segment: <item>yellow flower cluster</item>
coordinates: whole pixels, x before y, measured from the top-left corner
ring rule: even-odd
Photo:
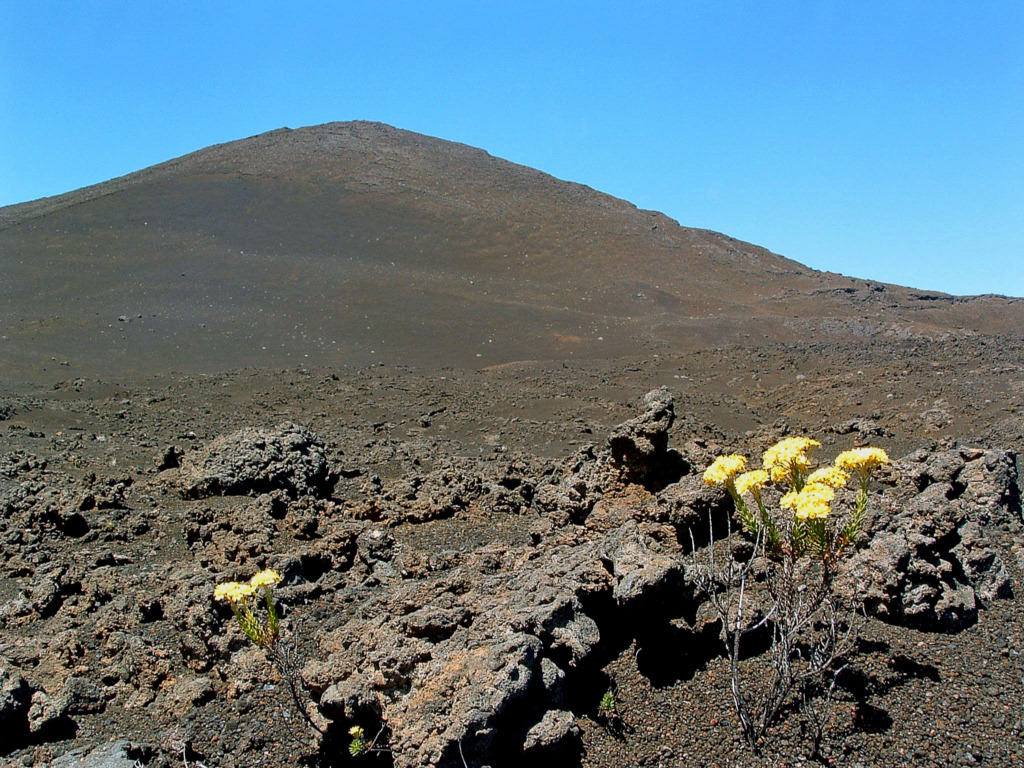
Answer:
[[[814,520],[827,518],[831,510],[831,504],[835,495],[834,489],[825,485],[817,484],[808,484],[800,491],[791,491],[784,495],[780,501],[780,506],[787,509],[792,509],[796,518],[805,521],[810,519]]]
[[[736,454],[719,456],[704,473],[703,479],[706,484],[711,486],[726,485],[732,481],[741,472],[746,468],[747,460],[744,456]]]
[[[751,495],[758,496],[761,490],[770,480],[768,473],[764,469],[750,471],[738,476],[735,481],[735,487],[738,494],[743,495],[750,493]]]
[[[834,466],[821,467],[810,474],[807,479],[807,485],[823,485],[835,489],[841,488],[845,486],[849,480],[849,474]]]
[[[214,592],[214,599],[223,602],[228,602],[244,634],[258,646],[269,649],[273,647],[279,635],[280,623],[270,589],[283,579],[275,570],[267,569],[259,572],[247,582],[229,582],[218,585]],[[252,599],[256,597],[262,590],[266,607],[267,619],[265,623],[259,620],[254,612]]]
[[[349,746],[349,752],[353,757],[357,757],[366,753],[371,745],[367,744],[365,737],[365,730],[360,726],[357,725],[350,728],[348,732],[352,739]]]
[[[839,454],[836,458],[834,463],[837,468],[858,472],[865,472],[870,471],[876,467],[889,463],[889,458],[885,451],[879,448],[869,447],[862,447],[849,450]]]
[[[250,581],[250,585],[255,588],[268,588],[282,581],[281,576],[275,570],[267,569],[256,574]]]
[[[245,602],[256,594],[255,588],[248,583],[228,582],[217,586],[214,593],[214,599],[223,602],[228,602],[232,604],[237,604]]]
[[[810,467],[810,460],[807,455],[809,451],[820,446],[820,442],[806,437],[792,437],[784,439],[764,452],[762,458],[762,465],[769,473],[773,482],[793,481],[799,475],[807,471]]]
[[[243,604],[256,595],[258,588],[268,589],[282,580],[280,575],[274,570],[269,569],[258,572],[248,583],[229,582],[218,585],[215,589],[214,599],[223,602],[227,602],[233,605]]]
[[[890,461],[884,450],[877,448],[857,448],[840,453],[833,465],[813,469],[809,453],[822,445],[818,440],[796,436],[783,439],[762,453],[762,468],[745,472],[748,462],[744,456],[737,454],[719,456],[704,473],[704,483],[714,486],[724,486],[733,499],[736,511],[744,527],[763,541],[765,552],[771,556],[797,558],[809,553],[833,566],[859,533],[868,503],[871,472],[875,468]],[[847,487],[852,475],[858,480],[859,488],[856,499],[848,512],[830,520],[838,490]],[[762,494],[766,486],[773,486],[785,493],[778,502],[781,509],[790,510],[792,516],[782,520],[770,511]]]

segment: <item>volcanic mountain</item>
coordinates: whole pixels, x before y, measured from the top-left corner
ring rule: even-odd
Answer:
[[[929,336],[1024,329],[1024,302],[998,297],[958,298],[815,271],[764,249],[706,230],[683,227],[662,214],[491,156],[484,151],[374,123],[354,122],[275,131],[209,148],[123,177],[63,195],[0,209],[0,266],[5,377],[8,381],[173,371],[202,372],[249,366],[386,364],[485,367],[525,360],[608,359],[628,354],[823,338]]]

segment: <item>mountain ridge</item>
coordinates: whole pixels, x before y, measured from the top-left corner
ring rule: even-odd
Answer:
[[[1024,326],[1024,304],[1011,298],[950,296],[821,272],[757,246],[705,229],[693,228],[588,187],[492,156],[484,150],[362,120],[274,131],[216,145],[80,190],[0,209],[0,275],[4,278],[6,349],[20,376],[60,363],[83,375],[301,364],[366,365],[384,360],[395,364],[485,367],[523,359],[615,358],[641,351],[668,353],[728,344],[782,343],[818,336],[833,338],[914,337],[1010,332]]]

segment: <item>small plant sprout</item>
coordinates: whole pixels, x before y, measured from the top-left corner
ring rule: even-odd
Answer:
[[[353,757],[357,757],[366,753],[369,749],[369,745],[365,737],[365,730],[360,726],[356,725],[349,729],[349,735],[351,739],[349,746],[349,752]]]
[[[387,726],[383,724],[373,739],[368,739],[364,728],[359,725],[353,725],[348,732],[350,739],[348,750],[351,756],[358,757],[375,753],[387,753],[391,750],[386,746],[378,745],[386,737]]]
[[[602,696],[598,705],[597,716],[597,720],[619,737],[625,729],[623,720],[619,712],[615,692],[615,688],[614,683]]]
[[[253,643],[262,648],[269,649],[273,648],[280,634],[279,618],[271,591],[274,585],[281,581],[281,577],[276,571],[267,569],[259,572],[248,583],[229,582],[218,585],[214,593],[214,600],[229,603],[242,631]],[[266,610],[267,618],[265,623],[259,620],[253,610],[253,604],[258,598],[261,591]]]

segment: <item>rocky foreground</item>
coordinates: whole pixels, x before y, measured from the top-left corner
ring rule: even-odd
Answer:
[[[89,410],[88,401],[8,398],[0,466],[0,755],[12,764],[120,768],[155,766],[341,765],[358,760],[400,766],[516,765],[529,758],[562,765],[795,764],[810,754],[791,711],[758,759],[742,746],[732,717],[719,628],[693,585],[691,549],[706,550],[709,518],[721,533],[734,510],[723,491],[705,486],[700,475],[718,451],[740,449],[755,454],[793,428],[781,421],[732,435],[676,417],[679,400],[664,387],[652,389],[616,427],[559,418],[514,427],[534,434],[532,449],[505,446],[499,433],[477,437],[487,451],[452,450],[460,420],[449,400],[406,393],[412,419],[336,421],[323,430],[324,419],[295,407],[306,422],[265,420],[288,410],[287,398],[226,416],[223,408],[178,421],[174,399],[151,391],[144,408],[164,415],[140,417],[139,393],[121,400],[120,411]],[[1024,757],[1020,700],[1020,575],[1024,567],[1024,531],[1016,455],[1011,446],[944,439],[905,452],[876,479],[862,547],[844,566],[840,589],[860,600],[870,618],[840,684],[827,728],[823,760],[844,765],[1019,763]],[[213,601],[214,586],[270,567],[284,577],[275,591],[311,725],[302,718],[278,669],[240,633],[228,607]],[[896,442],[883,422],[838,422],[822,453],[859,444]],[[348,730],[358,724],[387,751],[351,759]],[[328,377],[313,392],[361,386]],[[611,714],[599,705],[608,690],[617,702]],[[127,427],[117,434],[91,430],[120,422]]]

